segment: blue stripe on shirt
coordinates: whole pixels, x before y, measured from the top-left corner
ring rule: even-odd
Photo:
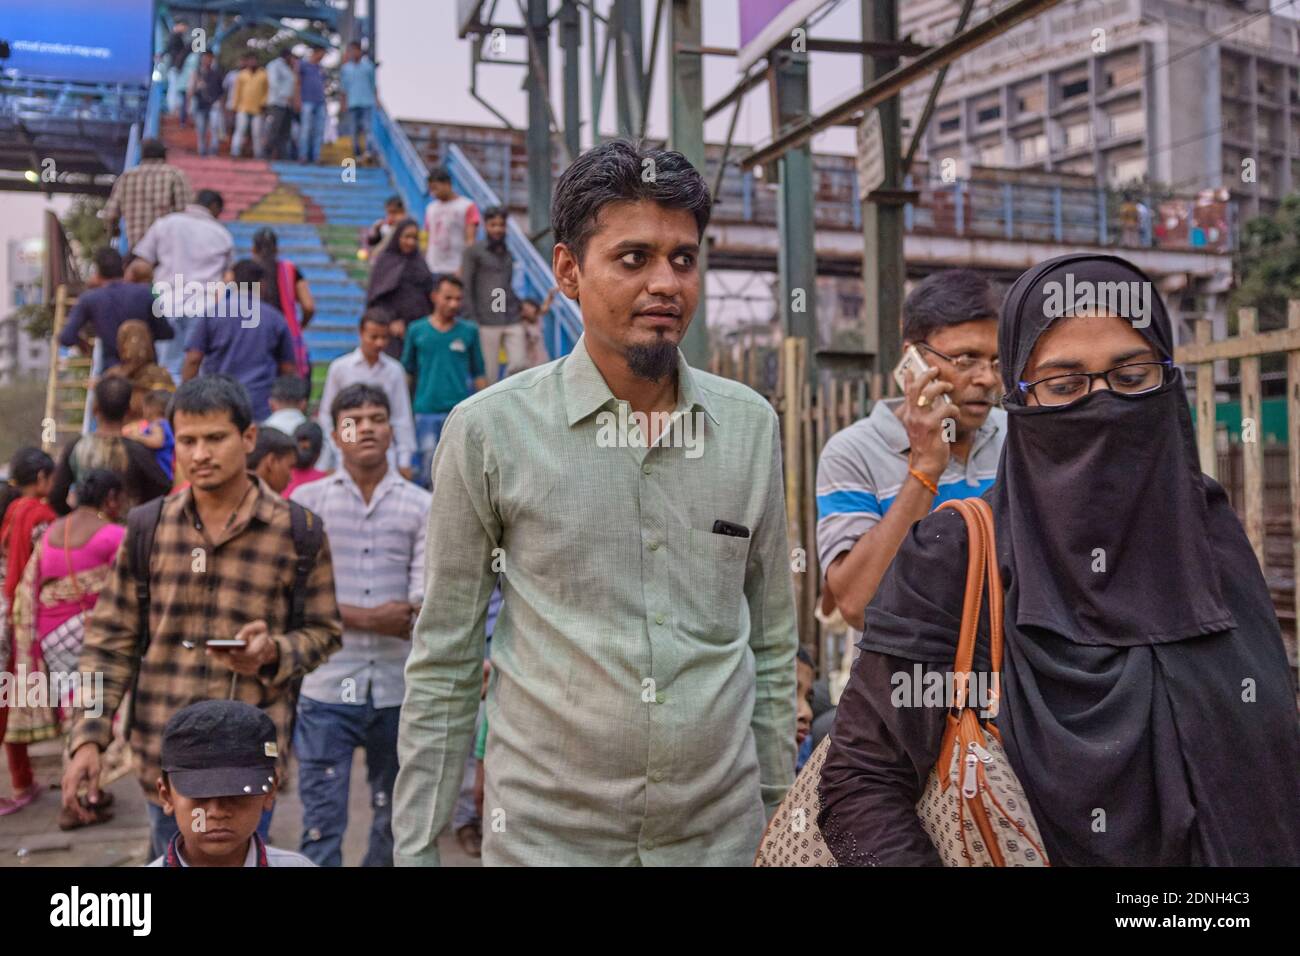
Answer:
[[[932,511],[948,501],[982,496],[991,487],[995,479],[991,477],[979,480],[978,484],[973,487],[963,480],[938,485],[939,490],[932,503]],[[882,500],[881,505],[886,512],[898,495],[894,495]]]
[[[834,515],[849,513],[870,513],[882,517],[888,505],[883,506],[878,498],[870,492],[854,490],[841,490],[817,496],[818,517],[819,521]]]

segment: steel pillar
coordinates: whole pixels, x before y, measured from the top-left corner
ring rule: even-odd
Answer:
[[[578,5],[573,0],[564,0],[559,13],[560,31],[560,45],[563,52],[563,83],[564,137],[570,156],[575,158],[581,153],[581,120],[580,81],[581,67],[580,52],[581,30]]]
[[[550,231],[550,210],[552,191],[552,156],[548,102],[549,92],[549,34],[547,0],[528,0],[527,12],[530,26],[536,41],[537,69],[528,69],[525,84],[528,96],[528,121],[527,134],[529,236],[534,237],[534,244],[546,261],[550,261],[554,243]]]
[[[786,335],[804,339],[809,383],[816,382],[816,351],[818,344],[816,289],[815,226],[811,142],[784,153],[776,163],[779,178],[778,205],[780,311]],[[806,53],[795,53],[787,49],[778,49],[771,54],[773,128],[779,130],[808,119],[810,107],[809,80],[809,59]]]
[[[869,201],[864,195],[861,199],[864,242],[863,268],[865,339],[867,350],[875,353],[875,369],[886,383],[901,354],[901,307],[905,275],[904,248],[904,206],[896,201],[883,202]],[[878,189],[882,193],[896,193],[902,188],[899,99],[896,95],[878,105],[881,123],[885,179]],[[895,0],[862,2],[862,33],[864,41],[894,43],[897,39],[897,5]],[[898,67],[897,56],[864,56],[862,63],[864,87]]]
[[[618,136],[634,139],[641,129],[641,107],[643,100],[643,34],[641,0],[615,0],[609,25],[615,32],[615,74],[616,80]]]
[[[702,0],[672,0],[669,10],[669,57],[670,147],[682,153],[702,174],[707,176],[704,133],[702,55],[682,48],[699,48],[702,33],[701,18]],[[700,296],[694,318],[681,344],[681,348],[691,366],[706,367],[709,359],[710,343],[707,330],[707,236],[702,243],[699,260]]]

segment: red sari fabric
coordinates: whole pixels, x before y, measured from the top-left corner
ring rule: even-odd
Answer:
[[[24,498],[14,502],[7,511],[0,527],[0,549],[6,555],[4,589],[6,612],[11,614],[15,595],[27,563],[34,549],[33,534],[37,527],[54,521],[58,516],[44,499]]]

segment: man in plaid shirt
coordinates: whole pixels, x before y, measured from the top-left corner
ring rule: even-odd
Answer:
[[[155,220],[169,213],[183,211],[191,199],[190,185],[180,169],[165,162],[166,150],[159,140],[147,139],[141,144],[141,160],[139,165],[123,172],[114,183],[110,196],[100,215],[107,223],[111,232],[116,232],[119,218],[125,217],[127,241],[130,247],[134,247]]]
[[[88,823],[99,797],[100,754],[112,740],[112,717],[128,689],[137,663],[140,668],[130,740],[149,807],[154,855],[158,855],[176,832],[176,821],[162,813],[155,788],[161,773],[161,736],[169,717],[188,704],[209,699],[237,699],[263,709],[277,726],[280,770],[285,771],[294,701],[292,683],[320,665],[341,646],[342,625],[336,601],[329,542],[323,535],[314,565],[307,579],[302,627],[287,629],[296,561],[288,503],[246,471],[245,460],[257,437],[244,387],[225,375],[210,375],[188,381],[175,393],[171,412],[177,464],[190,479],[191,487],[164,500],[150,556],[150,642],[139,661],[138,604],[130,563],[131,538],[128,533],[88,625],[78,667],[82,673],[103,673],[103,699],[75,713],[70,735],[70,757],[63,780],[64,806]],[[208,639],[244,640],[242,648],[204,647]],[[90,808],[79,805],[78,788],[86,782]],[[261,823],[263,832],[269,824],[269,810]]]

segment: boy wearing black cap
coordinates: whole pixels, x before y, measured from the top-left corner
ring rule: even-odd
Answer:
[[[162,775],[156,784],[164,812],[176,818],[179,830],[169,843],[164,854],[148,865],[166,867],[308,867],[316,865],[301,854],[268,846],[257,831],[263,812],[272,808],[276,794],[277,728],[262,710],[237,700],[212,700],[195,703],[177,712],[167,723],[162,740]]]

